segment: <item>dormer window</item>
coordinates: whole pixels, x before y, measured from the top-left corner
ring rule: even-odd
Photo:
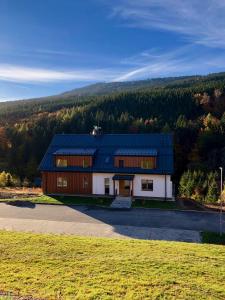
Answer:
[[[57,158],[56,161],[56,166],[59,167],[67,167],[68,165],[67,159]]]
[[[124,166],[124,160],[119,160],[119,168],[123,168]]]
[[[89,162],[85,159],[83,159],[83,168],[88,168],[89,166]]]
[[[142,160],[141,163],[141,168],[144,169],[153,169],[155,167],[154,164],[154,160]]]

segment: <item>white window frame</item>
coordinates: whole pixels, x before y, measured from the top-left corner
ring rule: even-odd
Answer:
[[[110,178],[106,177],[108,178],[104,178],[104,190],[106,195],[109,195],[110,194]],[[108,188],[109,190],[108,194],[107,192],[106,194],[106,188]]]
[[[142,179],[141,182],[141,190],[144,191],[153,191],[154,187],[154,183],[152,179]],[[146,186],[146,188],[143,188],[143,184],[147,185]]]
[[[57,179],[57,187],[64,188],[68,187],[68,179],[66,177],[58,176]]]

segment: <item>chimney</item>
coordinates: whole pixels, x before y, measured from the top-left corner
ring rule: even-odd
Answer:
[[[94,126],[92,131],[91,134],[91,135],[96,136],[98,136],[102,134],[102,128],[98,126]]]

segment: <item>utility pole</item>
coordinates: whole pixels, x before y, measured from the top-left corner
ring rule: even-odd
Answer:
[[[221,176],[220,181],[220,236],[222,236],[223,228],[222,229],[223,225],[222,227],[223,223],[222,225],[223,221],[222,219],[223,207],[222,199],[223,185],[223,169],[222,167],[218,168],[220,169],[220,176],[221,174],[220,178]]]

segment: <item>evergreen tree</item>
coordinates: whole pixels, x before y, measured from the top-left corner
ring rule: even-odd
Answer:
[[[206,197],[205,198],[205,202],[208,203],[214,203],[218,201],[219,196],[219,192],[218,185],[216,179],[216,173],[210,172],[207,179],[208,184]]]

